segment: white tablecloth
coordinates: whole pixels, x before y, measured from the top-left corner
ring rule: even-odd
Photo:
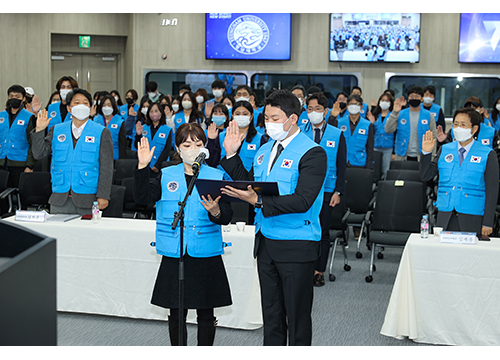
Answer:
[[[381,334],[401,339],[406,336],[417,342],[428,343],[471,346],[476,345],[500,345],[500,239],[494,237],[488,242],[480,241],[474,245],[440,243],[438,238],[430,234],[428,239],[421,239],[419,234],[412,234],[405,247],[391,296]]]
[[[168,310],[149,304],[161,258],[150,244],[155,238],[156,221],[132,219],[102,218],[98,224],[78,219],[64,223],[56,222],[35,223],[25,222],[16,222],[17,224],[57,239],[57,310],[64,311],[90,313],[137,318],[166,320]],[[262,326],[260,291],[255,261],[253,257],[254,226],[246,226],[244,232],[238,232],[235,225],[231,225],[231,231],[223,233],[224,241],[233,245],[225,248],[223,259],[228,277],[233,301],[233,306],[214,309],[220,326],[247,329],[255,329]],[[195,322],[196,314],[190,309],[187,322]],[[14,217],[1,221],[15,222]]]

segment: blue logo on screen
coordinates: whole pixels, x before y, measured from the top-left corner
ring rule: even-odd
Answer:
[[[263,20],[256,16],[250,15],[245,15],[240,17],[239,17],[232,22],[228,29],[227,35],[228,41],[234,50],[242,54],[256,54],[263,50],[267,45],[269,41],[269,29],[267,25]]]

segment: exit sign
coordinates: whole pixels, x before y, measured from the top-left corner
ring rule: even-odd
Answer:
[[[79,36],[79,47],[82,48],[90,48],[90,43],[91,37],[89,36]]]

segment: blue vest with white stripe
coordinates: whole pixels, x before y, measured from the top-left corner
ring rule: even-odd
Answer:
[[[438,160],[439,182],[438,187],[437,206],[438,210],[447,212],[454,210],[460,213],[472,215],[484,215],[485,205],[485,182],[484,175],[489,153],[493,150],[474,141],[460,167],[459,158],[458,143],[454,142],[443,145],[441,149],[441,154]]]
[[[382,116],[383,115],[379,114],[377,119],[374,124],[374,148],[394,148],[394,133],[385,133],[385,124],[391,113],[389,111],[385,118],[382,121]]]
[[[256,155],[253,167],[255,181],[277,182],[280,196],[294,194],[299,176],[299,164],[302,157],[307,151],[314,147],[319,145],[309,139],[307,135],[300,133],[285,147],[268,175],[267,172],[272,148],[275,142],[274,141],[264,144],[259,150]],[[319,220],[319,215],[322,207],[324,188],[323,185],[318,195],[311,207],[305,213],[290,213],[273,216],[264,217],[261,209],[256,209],[255,222],[255,232],[261,231],[263,235],[270,239],[277,240],[300,240],[319,241],[321,238],[321,228]]]
[[[100,167],[99,162],[99,155],[101,136],[104,127],[92,121],[87,121],[84,129],[76,144],[75,148],[73,148],[72,132],[72,121],[65,121],[64,123],[56,125],[53,131],[52,146],[52,161],[51,165],[52,191],[55,193],[65,193],[72,189],[75,193],[82,194],[96,194],[98,186],[99,172]]]
[[[495,129],[483,123],[480,124],[479,132],[477,137],[477,141],[481,144],[493,149],[493,141],[495,133]],[[453,128],[450,129],[451,135],[451,136],[454,140]]]
[[[342,131],[334,126],[327,124],[319,145],[324,149],[327,154],[328,169],[327,174],[325,179],[324,190],[326,192],[333,192],[335,188],[336,184],[337,176],[337,157],[339,142]],[[314,132],[312,126],[307,126],[304,132],[308,137],[314,141]]]
[[[29,144],[26,133],[30,118],[33,114],[26,110],[21,108],[18,113],[11,127],[9,121],[9,115],[7,111],[0,112],[0,159],[8,159],[14,161],[26,161],[28,156]]]
[[[119,157],[119,134],[121,127],[124,122],[123,118],[117,114],[117,115],[113,116],[111,120],[108,122],[108,126],[107,127],[110,131],[112,139],[113,145],[114,160],[118,159]]]
[[[174,214],[179,208],[179,201],[183,200],[187,190],[187,186],[184,171],[184,163],[162,169],[161,184],[162,193],[161,198],[156,204],[157,227],[156,232],[156,249],[157,253],[165,256],[178,258],[180,254],[180,225],[172,231],[172,223],[174,219]],[[223,254],[223,244],[221,226],[213,223],[209,218],[208,212],[201,204],[201,198],[195,185],[184,209],[185,214],[183,240],[183,254],[187,253],[193,257],[211,257]],[[198,178],[203,179],[222,180],[222,171],[202,164]]]
[[[405,109],[401,110],[398,116],[398,122],[396,131],[395,146],[395,152],[397,155],[404,156],[406,155],[410,138],[411,131],[410,116],[410,107]],[[421,148],[422,138],[425,133],[430,129],[429,124],[431,116],[430,112],[424,109],[420,109],[418,123],[417,127],[418,149],[418,153],[421,153]]]
[[[437,124],[438,118],[439,120],[439,115],[441,108],[438,104],[436,104],[433,102],[429,110],[425,109],[423,102],[421,105],[421,110],[425,110],[429,111],[433,116]]]
[[[150,148],[156,147],[154,152],[150,164],[150,168],[154,167],[164,149],[167,145],[167,141],[169,136],[172,131],[172,128],[165,124],[160,126],[158,130],[157,130],[153,139],[151,139],[151,129],[149,125],[143,125],[143,136],[148,138],[148,141],[150,145]],[[169,143],[168,146],[172,146]]]
[[[47,132],[51,127],[64,122],[71,122],[72,120],[71,114],[69,111],[66,116],[66,117],[63,121],[62,119],[60,109],[61,102],[57,102],[49,105],[48,110],[48,118],[52,118],[47,128]]]
[[[361,117],[352,136],[349,121],[350,123],[349,117],[340,118],[338,125],[343,132],[346,140],[347,154],[347,162],[353,166],[361,167],[366,166],[367,158],[367,154],[366,147],[369,134],[369,127],[371,122]]]

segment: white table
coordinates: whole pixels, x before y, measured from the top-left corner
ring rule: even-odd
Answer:
[[[407,337],[417,342],[439,344],[472,346],[477,345],[500,345],[500,239],[494,237],[488,242],[480,241],[474,245],[440,243],[439,238],[432,235],[427,239],[421,239],[419,234],[412,234],[405,246],[382,329],[381,334],[399,339]]]
[[[3,221],[13,222],[42,234],[57,238],[57,309],[63,311],[78,312],[147,319],[167,320],[168,310],[150,304],[151,295],[161,258],[150,244],[155,238],[156,221],[133,219],[103,218],[96,224],[78,219],[64,223],[58,222],[35,223],[14,221],[14,216]],[[233,306],[214,309],[220,326],[245,329],[255,329],[261,327],[263,323],[261,314],[260,291],[255,261],[253,257],[254,226],[246,226],[244,232],[238,232],[235,225],[231,225],[231,231],[223,233],[224,241],[233,245],[225,248],[223,259],[228,277],[233,301]],[[196,316],[195,311],[189,310],[187,322],[195,322]]]

